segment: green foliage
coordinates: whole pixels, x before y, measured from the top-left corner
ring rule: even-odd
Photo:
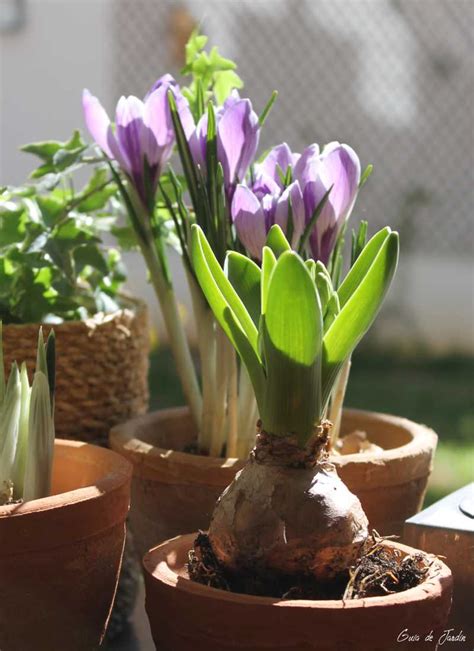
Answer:
[[[38,339],[36,368],[32,385],[30,386],[25,363],[19,369],[17,363],[13,364],[4,393],[0,395],[0,504],[14,499],[31,500],[49,495],[54,445],[54,398],[55,376],[55,341],[54,332],[50,333],[45,345],[41,328]],[[5,386],[2,350],[2,326],[0,321],[0,386]]]
[[[183,93],[188,99],[195,118],[200,118],[209,99],[213,96],[218,104],[222,104],[233,89],[239,89],[243,87],[243,82],[236,72],[236,65],[233,61],[222,56],[219,52],[217,47],[213,47],[209,52],[204,51],[208,38],[195,31],[191,36],[186,46],[186,62],[181,74],[191,77],[191,82],[188,88],[183,88]]]
[[[195,273],[214,315],[230,339],[248,370],[253,383],[263,426],[276,435],[297,434],[301,445],[311,436],[314,427],[323,417],[339,371],[375,318],[390,284],[398,262],[398,235],[387,228],[377,233],[364,248],[338,291],[334,286],[329,272],[321,262],[305,261],[289,247],[280,228],[275,225],[271,230],[264,250],[261,270],[247,258],[234,252],[229,253],[223,271],[199,226],[192,226],[192,244],[191,255]]]
[[[101,239],[104,232],[111,230],[116,219],[110,204],[118,192],[105,166],[101,165],[92,168],[88,182],[80,190],[74,188],[74,172],[83,162],[84,143],[77,131],[67,143],[52,141],[27,145],[22,149],[37,156],[43,161],[32,175],[36,182],[20,187],[8,187],[0,189],[0,318],[5,323],[23,323],[80,319],[102,310],[108,312],[117,308],[117,295],[125,277],[117,250],[106,248]]]

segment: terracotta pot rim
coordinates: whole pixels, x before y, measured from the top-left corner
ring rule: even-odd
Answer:
[[[126,482],[131,480],[133,468],[128,460],[111,450],[79,441],[60,439],[55,439],[55,447],[72,450],[87,447],[90,455],[98,460],[106,456],[114,459],[114,466],[112,470],[101,477],[92,485],[19,504],[4,505],[0,507],[0,521],[4,518],[14,518],[34,513],[43,513],[66,507],[83,502],[98,499],[122,487]]]
[[[109,437],[112,443],[113,449],[126,451],[135,454],[152,455],[164,458],[172,456],[175,462],[189,463],[198,462],[207,468],[229,468],[244,464],[246,460],[233,457],[225,458],[194,454],[155,446],[136,437],[136,428],[154,422],[159,417],[174,417],[189,413],[189,407],[181,406],[152,411],[132,419],[111,429]],[[369,421],[379,424],[385,422],[402,428],[411,434],[412,440],[398,447],[375,452],[365,452],[343,455],[331,455],[330,460],[338,466],[351,464],[370,463],[384,463],[391,460],[412,457],[415,452],[436,446],[437,436],[432,429],[403,417],[357,409],[344,409],[343,413],[349,416],[359,416]]]
[[[192,593],[203,598],[217,598],[221,601],[225,601],[238,604],[284,608],[313,608],[329,610],[346,609],[356,609],[401,604],[412,604],[439,596],[442,589],[442,581],[451,580],[451,571],[438,557],[432,564],[426,579],[419,585],[399,593],[356,600],[286,600],[228,592],[193,582],[186,578],[181,577],[169,567],[165,557],[178,545],[183,546],[187,545],[191,548],[197,533],[181,535],[166,541],[148,551],[143,557],[142,564],[147,575],[154,581],[158,581],[181,592]],[[386,541],[387,547],[393,547],[407,553],[418,551],[406,545],[391,541]],[[423,552],[427,557],[431,555]]]
[[[125,310],[131,310],[137,315],[143,312],[147,307],[146,303],[143,299],[123,293],[119,295],[120,307],[112,312],[98,312],[83,320],[72,320],[62,321],[58,323],[33,322],[23,323],[13,323],[3,324],[3,328],[14,329],[35,328],[44,327],[58,329],[62,327],[75,328],[81,328],[85,327],[93,329],[105,323],[113,320]]]
[[[135,436],[136,427],[145,426],[149,423],[153,423],[159,417],[171,417],[189,414],[188,406],[180,406],[157,410],[148,413],[131,419],[125,423],[113,427],[110,432],[109,438],[113,445],[113,449],[117,450],[122,449],[131,453],[147,455],[151,453],[155,456],[166,458],[172,457],[174,462],[191,463],[196,462],[207,468],[232,468],[237,465],[244,466],[245,460],[234,457],[218,457],[189,453],[169,448],[162,448],[148,443]]]

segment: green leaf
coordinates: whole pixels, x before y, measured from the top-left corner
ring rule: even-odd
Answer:
[[[1,205],[0,208],[0,248],[23,241],[25,233],[26,212],[23,208]]]
[[[278,224],[274,224],[270,229],[267,236],[266,242],[266,246],[270,248],[273,252],[277,259],[283,253],[291,250],[291,247],[283,232],[281,228]]]
[[[267,103],[259,117],[259,122],[260,126],[263,126],[278,96],[278,91],[274,90],[271,95]]]
[[[366,245],[338,289],[339,301],[342,309],[347,302],[358,287],[384,244],[391,233],[390,227],[385,227],[376,233]]]
[[[35,373],[31,391],[30,404],[30,413],[28,439],[28,446],[23,497],[25,501],[41,498],[49,495],[51,486],[52,463],[54,447],[54,421],[51,408],[50,389],[46,375],[41,371]]]
[[[323,405],[329,398],[333,384],[342,365],[352,352],[373,322],[379,310],[394,275],[398,260],[399,242],[398,233],[391,232],[380,247],[377,254],[363,276],[357,272],[351,283],[352,291],[346,301],[341,303],[341,310],[325,335],[323,343],[323,367],[322,371]],[[366,248],[370,246],[370,241],[358,260],[364,261]],[[354,286],[356,277],[359,282]]]
[[[261,270],[254,262],[245,256],[237,252],[229,252],[226,261],[228,279],[238,294],[257,328],[259,323],[261,312]]]
[[[227,70],[214,73],[214,83],[213,88],[217,103],[221,106],[230,94],[233,89],[241,89],[244,85],[243,81],[235,71],[231,70]]]
[[[19,433],[19,427],[21,404],[21,389],[20,376],[16,362],[12,366],[7,385],[6,390],[3,407],[0,417],[0,486],[5,481],[11,480],[13,471]]]
[[[78,162],[82,154],[86,148],[85,144],[84,146],[73,149],[61,149],[56,152],[53,158],[53,163],[56,171],[62,171],[73,165]]]
[[[27,144],[20,147],[21,151],[35,155],[41,159],[46,162],[52,162],[53,157],[60,149],[64,147],[64,143],[57,141],[43,141],[39,142]]]
[[[319,203],[316,207],[310,220],[306,225],[303,233],[301,237],[298,249],[299,254],[302,255],[303,254],[310,236],[323,209],[328,199],[333,186],[331,186],[324,195]]]
[[[104,276],[108,274],[109,269],[106,260],[101,252],[95,244],[87,244],[85,245],[81,245],[74,249],[73,255],[75,263],[75,269],[77,274],[80,274],[85,267],[90,266],[99,271]]]
[[[187,184],[195,210],[199,204],[198,189],[198,180],[195,167],[194,162],[180,118],[173,93],[169,90],[168,95],[169,105],[176,137],[176,142]]]
[[[76,207],[79,212],[88,213],[99,210],[105,207],[110,198],[117,193],[117,188],[116,184],[112,183],[106,168],[101,167],[94,170],[94,173],[87,184],[75,198]]]
[[[363,186],[367,181],[371,175],[373,171],[373,165],[369,163],[362,174],[359,184],[359,189],[363,187]]]
[[[186,65],[181,71],[181,75],[187,75],[191,70],[190,66],[194,61],[197,56],[205,46],[207,44],[208,38],[207,36],[199,34],[198,30],[194,30],[188,40],[185,46],[185,57]]]
[[[271,248],[264,246],[262,253],[262,263],[261,286],[261,311],[262,315],[265,314],[268,296],[268,289],[270,282],[271,276],[275,268],[277,259]]]
[[[63,200],[50,194],[50,195],[43,196],[39,195],[37,198],[37,203],[39,207],[45,224],[49,227],[54,226],[57,220],[65,210],[66,202]]]
[[[285,252],[279,258],[271,277],[265,315],[262,322],[267,380],[266,396],[262,418],[264,428],[275,435],[297,434],[301,443],[313,434],[313,429],[322,416],[319,396],[321,351],[323,331],[321,308],[316,289],[309,272],[301,258],[295,252]]]
[[[358,231],[352,230],[351,257],[351,267],[352,267],[367,243],[367,239],[368,221],[362,220],[359,225]]]

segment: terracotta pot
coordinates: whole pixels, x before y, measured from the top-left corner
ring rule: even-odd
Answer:
[[[401,593],[350,601],[288,601],[226,592],[192,582],[188,578],[186,568],[187,556],[196,534],[189,534],[172,539],[151,550],[144,558],[146,593],[146,608],[155,644],[159,651],[349,651],[391,651],[405,647],[396,639],[405,629],[420,636],[421,641],[404,648],[434,649],[436,644],[424,645],[424,637],[432,631],[434,637],[441,631],[448,617],[452,593],[452,580],[449,568],[437,559],[432,565],[428,577],[421,585]],[[386,543],[408,553],[416,550],[396,543]]]
[[[56,440],[55,449],[52,496],[18,505],[0,506],[0,650],[5,651],[91,651],[100,645],[107,622],[115,593],[125,539],[125,519],[128,513],[132,468],[126,460],[109,450],[79,442]]]
[[[141,557],[157,543],[184,532],[207,528],[216,500],[244,464],[243,460],[211,457],[186,453],[179,451],[195,439],[196,432],[188,409],[182,407],[152,412],[112,428],[109,439],[111,448],[123,455],[134,465],[132,484],[130,522],[134,537],[135,546]]]
[[[196,432],[187,408],[174,408],[155,412],[134,419],[112,429],[110,436],[111,447],[129,459],[134,467],[132,486],[132,502],[130,518],[137,549],[142,555],[158,542],[188,531],[207,528],[216,499],[243,465],[243,460],[214,458],[178,452],[195,439]],[[358,495],[372,527],[384,535],[402,533],[404,520],[414,514],[421,508],[430,474],[437,437],[431,430],[405,419],[365,411],[345,410],[342,425],[343,434],[357,429],[366,430],[373,442],[386,449],[378,454],[363,453],[334,458],[339,474],[353,492]]]
[[[116,424],[146,412],[148,408],[148,373],[149,327],[147,305],[142,301],[123,297],[123,308],[111,314],[99,313],[84,321],[70,321],[54,325],[57,351],[55,421],[57,438],[78,439],[93,443],[106,444],[110,428]],[[8,370],[13,361],[26,362],[31,375],[36,362],[36,346],[39,324],[11,324],[3,326],[3,338],[5,366]],[[47,335],[52,325],[43,325]]]
[[[433,467],[433,459],[437,443],[437,435],[427,427],[404,418],[372,412],[351,409],[343,411],[342,430],[343,435],[356,430],[365,431],[371,442],[383,448],[382,452],[340,455],[330,458],[336,466],[338,474],[352,492],[358,496],[369,521],[370,527],[375,528],[380,534],[403,536],[404,521],[416,513],[421,509],[426,492],[429,477]]]

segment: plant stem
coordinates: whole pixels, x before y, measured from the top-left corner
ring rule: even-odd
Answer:
[[[238,441],[238,368],[235,350],[231,349],[230,352],[230,359],[229,364],[230,368],[228,390],[228,399],[227,416],[228,420],[227,443],[227,457],[237,457]]]
[[[221,456],[223,445],[225,441],[226,425],[226,414],[228,385],[229,363],[229,352],[230,344],[225,333],[220,326],[216,325],[216,390],[214,402],[213,417],[210,452],[210,456]]]
[[[238,458],[246,458],[253,447],[255,442],[255,437],[257,417],[257,407],[252,385],[246,368],[241,363],[240,370],[238,404],[238,437],[237,454]]]
[[[351,366],[351,358],[349,357],[344,363],[337,379],[333,393],[330,407],[329,418],[333,425],[331,430],[330,439],[331,448],[334,449],[339,436],[342,416],[342,409],[346,390]]]
[[[202,410],[202,397],[184,328],[179,313],[175,295],[172,286],[165,278],[153,244],[149,244],[138,238],[141,250],[147,265],[150,274],[150,278],[160,305],[167,331],[170,345],[176,365],[176,369],[182,385],[184,394],[188,404],[193,418],[198,428],[201,424]]]

